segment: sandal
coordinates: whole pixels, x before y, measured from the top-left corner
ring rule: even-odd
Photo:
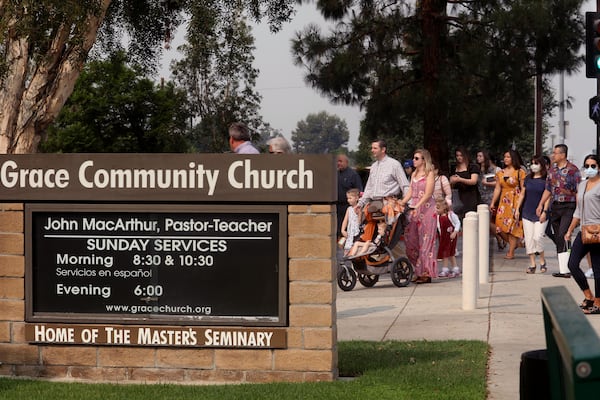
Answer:
[[[594,305],[594,301],[595,300],[591,299],[584,298],[584,299],[582,302],[579,306],[580,308],[584,310],[592,308]]]
[[[540,273],[544,273],[547,272],[547,267],[545,263],[544,264],[540,264]]]
[[[527,268],[526,273],[529,274],[534,274],[536,270],[536,266],[531,266]]]
[[[586,314],[600,314],[600,307],[594,305],[591,307],[583,310],[583,312]]]

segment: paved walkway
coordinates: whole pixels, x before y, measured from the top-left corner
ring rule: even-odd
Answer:
[[[522,352],[546,348],[540,296],[542,287],[553,286],[566,286],[577,302],[584,298],[573,279],[552,277],[552,272],[558,272],[558,264],[553,243],[548,240],[546,246],[548,271],[544,274],[526,274],[525,270],[530,260],[523,249],[518,249],[514,260],[504,260],[504,254],[491,247],[489,284],[481,285],[476,310],[465,312],[462,308],[462,286],[460,278],[435,280],[430,284],[417,285],[412,284],[404,288],[394,286],[388,275],[381,276],[381,280],[372,288],[365,288],[358,282],[353,291],[345,292],[337,289],[338,340],[448,340],[469,339],[485,341],[491,346],[488,376],[488,399],[499,400],[519,399],[519,368]],[[600,316],[588,316],[596,331],[600,333]],[[583,270],[588,270],[585,259],[582,263]]]

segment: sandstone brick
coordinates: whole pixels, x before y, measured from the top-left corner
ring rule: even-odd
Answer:
[[[120,382],[127,381],[131,373],[129,368],[94,367],[87,367],[79,366],[69,368],[69,374],[72,379],[90,381],[103,381]]]
[[[11,326],[9,322],[0,322],[0,342],[10,342],[11,338],[10,332]]]
[[[289,315],[290,327],[331,327],[333,322],[333,311],[331,306],[327,305],[296,305],[292,304],[289,308]]]
[[[137,382],[148,382],[159,383],[180,382],[184,381],[185,377],[185,373],[184,369],[176,369],[154,368],[150,369],[146,368],[137,368],[132,370],[130,375],[129,380]]]
[[[25,259],[23,255],[18,256],[8,255],[0,255],[0,276],[11,277],[24,277],[25,267]]]
[[[0,212],[0,232],[20,233],[24,233],[23,225],[24,227],[24,221],[23,212]]]
[[[303,214],[308,213],[309,209],[309,206],[307,205],[288,205],[288,213]]]
[[[186,370],[186,381],[191,382],[195,382],[199,383],[206,382],[217,382],[226,383],[233,382],[237,383],[245,381],[245,371],[219,370]]]
[[[272,369],[272,350],[234,350],[228,349],[226,350],[215,350],[215,365],[216,369],[243,370],[268,370]]]
[[[297,235],[306,234],[324,236],[331,236],[332,232],[331,227],[333,226],[335,218],[329,214],[292,214],[288,216],[288,235]]]
[[[330,282],[303,282],[291,282],[289,286],[289,299],[291,304],[331,304],[333,300],[333,284]]]
[[[214,364],[214,349],[173,349],[167,348],[165,349],[158,349],[156,355],[156,365],[159,367],[172,368],[176,367],[185,368],[212,368]]]
[[[0,233],[0,254],[13,255],[24,255],[24,235],[21,233]]]
[[[68,378],[68,367],[64,366],[55,366],[33,365],[19,365],[15,367],[13,375],[21,377],[37,378],[52,379],[61,379]]]
[[[275,350],[275,358],[274,369],[276,370],[301,371],[331,371],[333,367],[333,351],[323,350],[291,350],[290,349],[283,351],[279,350]]]
[[[329,238],[325,238],[312,236],[289,236],[288,254],[290,258],[333,258],[334,253],[333,246],[334,241]]]
[[[335,205],[325,204],[314,204],[309,206],[309,212],[314,213],[328,213],[332,214],[336,213],[336,209]]]
[[[288,277],[290,281],[300,280],[319,281],[333,281],[335,276],[334,271],[334,262],[328,258],[323,258],[321,259],[291,259],[289,262],[289,268]]]
[[[335,330],[328,328],[316,328],[314,329],[308,328],[304,330],[304,349],[329,349],[333,348],[336,338],[334,334]]]
[[[41,352],[42,363],[46,365],[86,366],[96,366],[97,362],[97,348],[90,346],[40,346]]]
[[[22,300],[0,299],[0,309],[3,311],[0,315],[0,320],[7,321],[24,321],[25,311],[25,302]]]
[[[24,278],[14,278],[0,277],[0,298],[9,299],[24,299]]]
[[[28,343],[26,340],[25,332],[25,328],[26,324],[23,322],[13,322],[11,323],[12,329],[12,333],[11,342],[14,343]]]
[[[1,359],[2,363],[11,364],[39,364],[39,355],[37,346],[32,346],[25,344],[14,344],[0,343],[0,351]]]
[[[287,348],[303,348],[304,346],[303,329],[301,328],[289,328],[287,331]]]
[[[24,204],[22,203],[0,203],[0,211],[23,211],[24,209]]]
[[[115,346],[117,347],[100,347],[98,350],[98,365],[104,367],[155,367],[155,350],[150,348],[143,348],[121,347]]]
[[[337,374],[333,372],[308,372],[304,374],[305,383],[306,382],[329,382],[333,381],[337,379]]]
[[[246,381],[253,383],[260,383],[283,382],[304,382],[304,373],[295,371],[248,371],[246,375]]]

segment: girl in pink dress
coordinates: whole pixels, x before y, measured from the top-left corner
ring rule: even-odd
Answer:
[[[401,202],[403,206],[408,204],[410,211],[408,216],[409,222],[405,232],[406,249],[407,257],[414,267],[416,277],[416,283],[428,283],[437,276],[437,269],[435,249],[437,225],[435,202],[433,194],[435,182],[435,175],[430,153],[423,149],[419,149],[414,152],[413,162],[415,169],[411,176],[410,185]]]

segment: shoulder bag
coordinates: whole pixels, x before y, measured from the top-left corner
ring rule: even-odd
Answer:
[[[581,215],[582,219],[581,234],[582,242],[585,244],[600,244],[600,224],[583,224],[584,210],[584,202],[585,194],[587,191],[587,183],[583,194],[582,201],[582,208]]]

